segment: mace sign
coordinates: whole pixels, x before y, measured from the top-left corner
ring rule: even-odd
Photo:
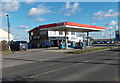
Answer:
[[[116,41],[120,41],[120,30],[118,30],[115,32],[116,40]]]

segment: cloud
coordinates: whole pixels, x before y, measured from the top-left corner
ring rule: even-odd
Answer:
[[[94,13],[94,17],[93,18],[97,20],[100,20],[108,18],[113,17],[120,15],[120,13],[118,12],[112,12],[115,10],[111,9],[107,10],[109,11],[99,11]]]
[[[14,39],[17,40],[24,41],[28,41],[28,36],[26,35],[22,35],[24,34],[19,32],[15,34],[12,35],[14,35]]]
[[[114,21],[112,21],[105,26],[109,26],[108,30],[113,29],[118,29],[119,28],[118,25],[117,21],[112,20]]]
[[[63,15],[67,16],[71,16],[71,14],[72,13],[68,12]]]
[[[28,32],[30,30],[27,29],[25,30],[22,31]]]
[[[92,23],[92,25],[96,25],[96,23]]]
[[[28,28],[28,26],[22,25],[21,25],[16,28],[24,29]]]
[[[3,12],[0,12],[0,27],[7,26],[6,24],[6,20],[3,20],[3,18],[6,18],[7,20],[7,16],[5,15],[9,15],[9,18],[11,18],[11,15],[7,13]]]
[[[28,14],[28,15],[33,17],[41,15],[47,13],[52,12],[49,10],[50,9],[42,5],[40,5],[36,8],[31,8]]]
[[[2,20],[0,20],[0,25],[2,25]]]
[[[34,2],[34,0],[25,0],[23,1],[27,4],[33,4]]]
[[[5,12],[14,12],[18,10],[19,6],[20,5],[18,1],[14,1],[10,2],[3,2],[2,7],[2,11]]]
[[[66,2],[65,7],[64,9],[61,9],[65,11],[65,15],[64,13],[65,16],[70,16],[78,11],[80,8],[77,7],[79,7],[79,3],[76,2],[72,5],[70,5],[70,2]]]
[[[71,8],[70,2],[66,2],[65,8],[67,9]]]
[[[71,10],[76,10],[78,8],[79,4],[80,3],[74,3],[73,5],[73,9]]]
[[[0,18],[5,17],[7,16],[5,15],[9,15],[9,18],[12,16],[8,13],[4,12],[0,12]]]
[[[113,21],[115,20],[111,21],[112,22],[108,23],[109,27],[111,25],[117,25],[118,24],[117,21]]]
[[[6,31],[8,31],[8,28],[6,27],[0,26],[0,28]]]
[[[94,19],[96,19],[100,20],[104,18],[104,16],[105,12],[101,11],[97,11],[99,12],[95,12],[94,15]]]
[[[113,9],[109,9],[108,12],[113,12],[114,10]]]
[[[103,16],[104,14],[104,12],[102,11],[97,11],[99,12],[95,12],[94,15],[97,16]]]
[[[46,20],[43,18],[40,18],[36,19],[36,21],[39,21],[42,22]]]
[[[114,28],[113,27],[109,27],[106,29],[110,30]]]
[[[115,12],[112,14],[107,13],[106,12],[105,17],[114,17],[119,15],[119,13]]]

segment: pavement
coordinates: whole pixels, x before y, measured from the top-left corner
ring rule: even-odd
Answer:
[[[5,81],[45,81],[118,81],[118,67],[120,64],[118,64],[118,54],[120,50],[116,48],[112,49],[101,51],[91,53],[87,54],[78,54],[72,55],[74,54],[69,54],[69,55],[62,52],[52,52],[44,50],[44,52],[42,49],[37,51],[38,50],[22,52],[6,55],[5,56],[3,55],[3,66],[5,66],[1,69],[3,69],[3,78],[1,78]],[[23,63],[20,62],[19,65],[15,65],[11,66],[5,65],[4,64],[9,64],[10,60],[13,61],[13,64],[19,62],[19,61],[23,61]],[[7,63],[5,62],[8,61]]]

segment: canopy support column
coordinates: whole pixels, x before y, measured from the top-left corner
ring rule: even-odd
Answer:
[[[90,39],[89,38],[89,32],[87,32],[87,46],[89,46]]]
[[[65,31],[65,49],[69,48],[67,46],[67,37],[66,36],[67,32],[67,28]]]

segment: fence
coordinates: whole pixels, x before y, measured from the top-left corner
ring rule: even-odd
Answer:
[[[9,50],[9,46],[7,41],[3,40],[4,41],[0,41],[0,50],[3,51],[8,51]]]

